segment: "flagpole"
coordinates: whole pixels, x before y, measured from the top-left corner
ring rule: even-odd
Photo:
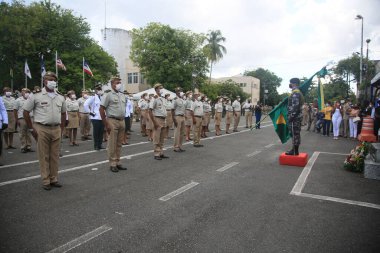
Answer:
[[[57,79],[57,90],[58,88],[58,73],[57,58],[57,51],[56,49],[55,60],[56,73]]]
[[[85,88],[85,83],[84,68],[84,58],[83,56],[82,68],[83,82],[83,91]]]
[[[10,71],[11,77],[11,89],[13,92],[13,70],[11,67]]]
[[[25,88],[27,88],[27,74],[26,73],[24,73],[25,74]],[[27,61],[25,61],[25,66],[27,64]],[[25,67],[24,67],[25,68]],[[25,72],[25,71],[24,72]]]
[[[41,66],[41,85],[40,85],[42,89],[43,87],[43,77],[42,72],[43,74],[42,69],[42,65]],[[43,54],[41,54],[40,59],[40,64],[42,64],[43,64]]]

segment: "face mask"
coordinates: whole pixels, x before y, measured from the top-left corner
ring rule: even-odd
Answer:
[[[184,96],[184,93],[182,92],[180,92],[179,96],[182,97]]]
[[[163,90],[160,90],[159,92],[160,96],[163,96]]]
[[[56,81],[47,81],[47,88],[51,90],[54,90],[57,86],[57,85]]]
[[[115,87],[117,91],[121,91],[122,85],[123,84],[119,83],[115,85],[117,86]]]
[[[25,93],[24,96],[25,100],[26,99],[29,97],[30,93]]]
[[[71,95],[71,99],[76,99],[76,95]]]
[[[221,99],[219,100],[220,104],[223,100]]]
[[[98,95],[102,95],[103,93],[104,92],[100,90],[98,91],[97,92]]]
[[[9,97],[11,96],[11,92],[7,92],[9,91],[5,92],[5,94],[8,98]]]
[[[208,100],[208,98],[205,98],[206,103]]]
[[[330,105],[328,104],[324,105],[327,107]]]
[[[88,95],[86,94],[82,96],[84,97],[83,98],[87,99],[88,97]]]
[[[197,100],[200,101],[201,101],[201,97],[198,97]]]
[[[191,99],[192,99],[192,95],[189,95],[188,98]]]

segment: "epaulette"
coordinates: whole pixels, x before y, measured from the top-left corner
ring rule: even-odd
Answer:
[[[41,89],[36,89],[38,90],[34,90],[33,93],[34,94],[40,93],[41,91]]]
[[[106,90],[103,92],[107,93],[111,92],[111,90]]]
[[[57,94],[62,95],[60,96],[65,96],[57,90],[56,89]]]

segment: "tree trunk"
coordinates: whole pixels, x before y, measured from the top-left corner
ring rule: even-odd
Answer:
[[[211,80],[212,70],[212,63],[213,63],[211,60],[210,65],[210,72],[209,85],[211,84]]]

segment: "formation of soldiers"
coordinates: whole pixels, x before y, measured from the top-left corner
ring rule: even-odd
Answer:
[[[193,146],[197,148],[204,147],[201,143],[201,138],[205,138],[210,131],[209,126],[212,118],[214,118],[216,135],[221,135],[221,120],[224,113],[226,117],[225,134],[231,133],[230,125],[233,124],[232,131],[237,133],[242,109],[244,110],[246,119],[246,128],[252,127],[252,112],[255,111],[261,118],[261,105],[254,106],[249,100],[241,106],[239,95],[232,103],[231,98],[223,97],[218,97],[218,101],[214,104],[203,94],[189,91],[184,93],[181,87],[175,89],[176,96],[172,99],[169,94],[163,94],[163,86],[159,84],[154,85],[155,94],[144,93],[135,105],[130,93],[123,90],[120,78],[116,76],[111,78],[111,90],[102,91],[102,86],[96,86],[93,94],[86,90],[82,90],[82,95],[78,100],[74,91],[68,91],[65,96],[57,91],[57,76],[51,72],[47,72],[43,79],[44,88],[36,87],[32,93],[29,89],[23,88],[19,97],[15,100],[9,88],[4,88],[3,103],[6,114],[1,117],[5,145],[5,149],[14,149],[13,140],[17,125],[20,138],[22,153],[32,152],[32,136],[37,142],[37,148],[43,186],[44,190],[49,190],[53,187],[63,187],[58,181],[58,172],[61,140],[65,135],[69,140],[70,146],[77,146],[78,130],[80,128],[81,140],[91,140],[91,124],[94,150],[105,149],[102,142],[107,141],[107,153],[111,172],[117,172],[128,169],[120,163],[121,147],[128,144],[128,136],[131,131],[131,125],[134,113],[138,112],[142,136],[153,142],[155,160],[168,159],[163,150],[165,139],[171,138],[168,130],[174,128],[174,152],[184,152],[183,145],[184,141],[193,141]]]

